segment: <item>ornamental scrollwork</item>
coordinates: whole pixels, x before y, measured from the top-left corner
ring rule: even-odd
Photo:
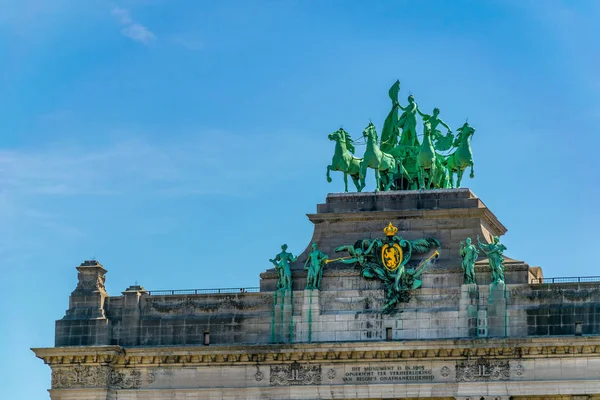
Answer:
[[[52,370],[52,379],[51,384],[52,388],[71,388],[94,387],[108,387],[109,367],[97,366],[76,365],[76,366],[69,368],[56,368]]]
[[[510,379],[510,370],[509,361],[484,359],[482,358],[474,361],[464,361],[456,363],[456,381],[459,382],[493,381],[505,381]]]
[[[316,385],[321,384],[322,379],[321,372],[321,365],[302,365],[295,361],[294,363],[281,365],[270,365],[270,386],[303,385]]]

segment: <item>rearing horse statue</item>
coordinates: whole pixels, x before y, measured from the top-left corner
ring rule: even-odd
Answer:
[[[328,135],[329,140],[336,141],[335,151],[332,160],[331,165],[327,166],[327,181],[331,183],[330,171],[341,171],[344,175],[345,192],[348,192],[348,175],[350,175],[358,192],[361,192],[365,185],[364,177],[360,178],[360,164],[362,159],[353,156],[354,148],[352,141],[349,135],[344,129],[341,128],[336,131]]]
[[[474,178],[474,165],[472,152],[470,144],[470,139],[476,130],[466,122],[463,126],[457,130],[459,133],[455,140],[453,145],[457,148],[455,152],[448,156],[447,166],[450,173],[450,181],[453,182],[453,175],[455,171],[457,174],[457,181],[454,187],[458,188],[460,185],[464,171],[467,167],[471,166],[470,178]]]
[[[398,170],[398,166],[394,157],[387,153],[381,151],[377,143],[378,139],[375,127],[371,122],[362,133],[367,142],[367,146],[360,167],[360,177],[364,180],[367,172],[367,168],[372,168],[375,172],[376,184],[375,191],[383,190],[388,191],[393,183]]]

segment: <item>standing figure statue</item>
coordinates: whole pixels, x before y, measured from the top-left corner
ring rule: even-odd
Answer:
[[[320,289],[320,286],[323,272],[323,268],[328,258],[328,256],[319,250],[316,243],[312,243],[312,250],[309,254],[304,266],[304,269],[308,270],[307,278],[307,282],[306,289]]]
[[[286,243],[281,246],[282,251],[276,255],[274,259],[268,260],[273,263],[278,273],[279,280],[278,281],[278,289],[290,290],[292,288],[292,284],[291,263],[296,261],[298,257],[295,257],[290,253],[286,251],[288,247]]]
[[[419,142],[417,138],[417,132],[416,128],[417,122],[416,115],[417,113],[422,116],[426,116],[419,109],[417,104],[414,100],[414,96],[411,94],[408,98],[408,106],[402,107],[398,102],[398,107],[403,110],[403,112],[400,117],[397,124],[398,128],[402,129],[402,132],[400,140],[400,146],[407,147],[419,146]]]
[[[462,257],[462,261],[461,265],[463,270],[465,284],[476,284],[474,269],[474,265],[478,257],[479,252],[475,245],[471,241],[471,237],[466,237],[466,243],[461,241],[460,244],[460,256]]]
[[[482,243],[479,239],[479,235],[477,238],[480,249],[488,256],[489,265],[491,270],[491,279],[492,283],[504,283],[504,267],[503,263],[504,259],[502,256],[503,252],[508,248],[499,242],[498,236],[493,236],[493,242],[489,244]]]
[[[435,149],[439,151],[445,151],[449,150],[452,146],[454,138],[451,128],[442,120],[439,117],[440,110],[437,107],[433,109],[433,115],[425,114],[423,116],[423,122],[429,124],[429,128],[431,132],[431,137],[435,144]],[[447,133],[445,136],[437,129],[438,125],[441,125],[447,129]]]

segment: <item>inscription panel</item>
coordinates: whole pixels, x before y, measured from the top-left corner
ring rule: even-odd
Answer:
[[[345,373],[342,379],[344,383],[375,383],[379,382],[383,383],[400,382],[413,382],[434,381],[434,376],[430,367],[423,365],[395,365],[383,365],[381,366],[363,366],[351,367],[351,371]]]

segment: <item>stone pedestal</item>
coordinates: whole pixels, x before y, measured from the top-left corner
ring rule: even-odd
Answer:
[[[293,292],[290,290],[277,290],[274,294],[271,339],[271,343],[289,343],[294,341],[293,308]]]
[[[459,252],[460,242],[470,237],[474,240],[478,236],[484,241],[490,242],[493,236],[502,236],[507,230],[480,199],[468,189],[397,191],[370,193],[336,193],[328,195],[324,204],[317,205],[317,213],[307,215],[314,226],[314,231],[306,249],[292,265],[293,290],[302,291],[306,284],[306,273],[303,268],[312,243],[316,243],[321,251],[333,258],[337,246],[352,245],[359,239],[384,237],[383,229],[391,222],[399,229],[397,235],[409,240],[431,237],[440,240],[439,258],[428,267],[422,278],[424,287],[456,287],[462,283],[461,260]],[[509,284],[529,283],[528,267],[525,263],[507,258],[506,279]],[[336,271],[341,270],[343,274],[349,266],[334,262],[325,266],[321,290],[325,291],[339,288]],[[277,286],[277,274],[273,268],[261,274],[261,291],[274,291]],[[489,283],[488,265],[476,264],[475,272],[480,285]],[[362,282],[358,277],[350,286],[354,289],[372,288],[374,284]],[[420,260],[414,256],[408,266],[415,266]]]
[[[320,292],[317,288],[316,290],[307,289],[304,291],[302,311],[302,333],[301,341],[309,343],[313,341],[313,332],[321,330],[318,329],[320,316]]]
[[[474,337],[478,336],[478,322],[479,300],[479,290],[477,284],[463,284],[461,287],[461,296],[459,302],[459,334],[463,337]]]
[[[505,283],[501,282],[499,283],[494,283],[490,284],[487,311],[487,315],[488,335],[491,337],[507,337],[507,329],[508,323],[506,289]]]

